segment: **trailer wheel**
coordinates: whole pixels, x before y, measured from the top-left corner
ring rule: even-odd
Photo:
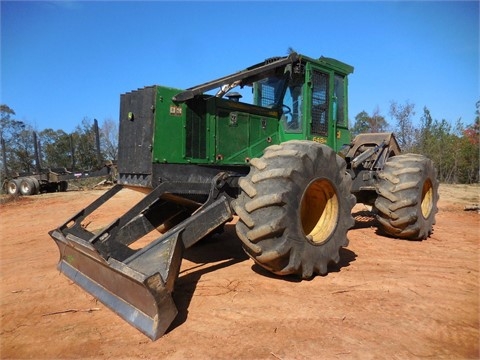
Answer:
[[[386,163],[383,171],[379,173],[379,180],[376,186],[378,196],[375,202],[375,208],[380,226],[380,230],[391,236],[404,239],[417,240],[425,239],[432,233],[435,222],[435,215],[438,211],[437,205],[439,184],[436,178],[436,172],[432,161],[424,156],[415,154],[405,154],[391,157]]]
[[[18,179],[13,179],[7,182],[7,191],[9,195],[18,195],[20,192],[20,180]]]
[[[338,263],[340,247],[348,245],[347,232],[355,223],[350,211],[355,203],[355,197],[350,193],[351,179],[346,172],[346,163],[327,146],[310,141],[290,141],[277,145],[266,148],[263,157],[252,159],[250,173],[238,181],[242,192],[232,204],[239,218],[236,230],[246,252],[257,264],[276,274],[283,275],[296,274],[305,279],[317,274],[326,274],[328,263]]]
[[[41,188],[40,183],[38,179],[34,177],[31,177],[32,181],[33,181],[35,190],[34,194],[37,194],[41,192]]]
[[[20,186],[20,193],[25,196],[32,195],[34,195],[36,192],[36,187],[34,181],[30,178],[26,177],[28,178],[25,178],[21,179]]]

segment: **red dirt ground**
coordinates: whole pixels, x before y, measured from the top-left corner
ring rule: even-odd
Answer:
[[[480,214],[476,211],[463,211],[464,205],[479,204],[480,186],[442,186],[440,190],[441,197],[434,234],[427,241],[415,242],[397,240],[377,235],[374,221],[362,204],[354,208],[357,224],[349,233],[350,245],[341,251],[342,260],[328,275],[308,281],[276,277],[260,269],[243,252],[232,225],[226,225],[226,232],[188,250],[182,265],[174,297],[179,309],[179,315],[168,333],[155,342],[151,341],[57,271],[58,249],[47,233],[102,194],[105,190],[75,191],[20,198],[0,206],[0,260],[1,358],[66,359],[70,358],[135,359],[235,358],[242,359],[417,359],[479,359],[479,244]],[[92,222],[100,221],[120,208],[131,206],[138,193],[123,190],[110,208],[94,216]]]

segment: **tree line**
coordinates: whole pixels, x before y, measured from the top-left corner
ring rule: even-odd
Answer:
[[[0,107],[0,138],[2,154],[0,158],[0,184],[7,177],[12,177],[17,174],[37,172],[39,167],[43,169],[66,168],[70,170],[95,170],[101,168],[107,160],[113,160],[117,159],[118,143],[118,127],[117,122],[107,118],[98,126],[100,143],[100,159],[97,155],[97,146],[94,126],[97,122],[85,117],[72,133],[67,133],[62,130],[56,130],[49,128],[37,132],[30,124],[15,119],[15,111],[3,103]],[[40,159],[40,164],[36,165],[36,158]]]
[[[365,110],[356,115],[351,129],[352,137],[361,133],[385,132],[393,131],[403,152],[410,152],[422,154],[432,159],[435,164],[439,181],[446,183],[479,183],[480,125],[480,100],[476,104],[475,118],[467,125],[459,118],[453,126],[448,120],[433,119],[428,108],[424,106],[419,125],[415,126],[412,119],[415,114],[415,105],[407,100],[403,105],[392,100],[388,113],[391,119],[390,124],[377,107],[370,115]],[[5,149],[4,156],[0,157],[0,180],[15,173],[31,172],[35,171],[35,141],[37,141],[41,168],[61,168],[89,170],[101,167],[97,154],[95,136],[91,119],[85,117],[72,133],[67,133],[62,130],[45,129],[36,133],[35,140],[33,126],[15,119],[15,111],[3,103],[0,107],[0,137],[1,145]],[[111,119],[105,119],[99,127],[100,139],[100,152],[102,160],[116,160],[118,149],[118,123]],[[9,172],[5,174],[5,163]]]
[[[415,105],[407,100],[403,105],[392,100],[388,113],[391,119],[391,124],[387,121],[386,117],[380,113],[378,107],[369,115],[365,110],[356,115],[354,123],[351,129],[352,136],[367,132],[378,132],[393,131],[402,151],[422,154],[433,160],[437,170],[437,177],[441,183],[464,183],[471,184],[479,182],[480,126],[480,100],[476,104],[475,118],[467,125],[459,118],[454,125],[445,119],[439,120],[433,118],[429,109],[424,106],[419,125],[415,126],[412,119],[415,114]]]

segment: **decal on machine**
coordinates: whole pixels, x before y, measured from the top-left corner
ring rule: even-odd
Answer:
[[[182,107],[180,106],[171,105],[170,108],[170,115],[173,116],[181,116],[182,114]]]

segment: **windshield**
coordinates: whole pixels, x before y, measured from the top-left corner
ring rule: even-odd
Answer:
[[[302,132],[302,122],[303,100],[302,91],[303,87],[303,83],[293,83],[288,86],[288,88],[283,99],[282,114],[281,120],[284,127],[287,132]]]

